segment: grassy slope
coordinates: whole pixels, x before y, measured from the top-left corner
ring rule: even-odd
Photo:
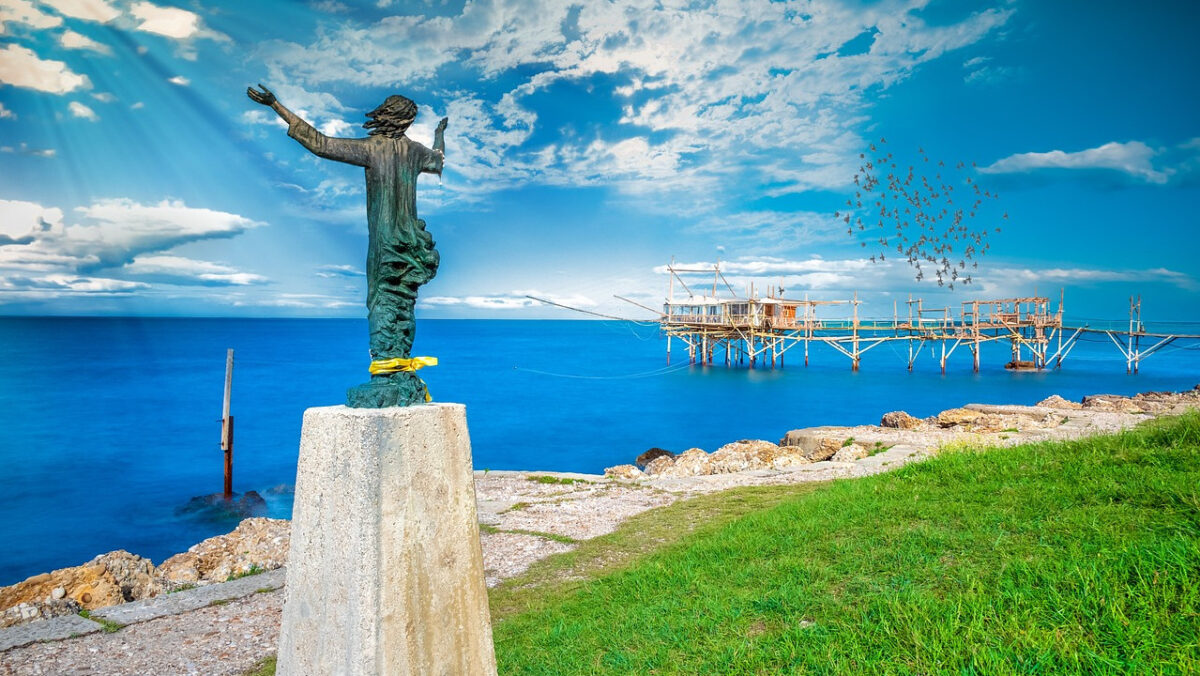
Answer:
[[[536,566],[529,575],[492,592],[500,673],[1056,673],[1200,672],[1200,416],[1195,414],[1113,437],[976,452],[955,452],[881,476],[818,486],[746,490],[703,498],[642,515],[618,532]],[[548,582],[565,571],[572,574],[567,582]]]

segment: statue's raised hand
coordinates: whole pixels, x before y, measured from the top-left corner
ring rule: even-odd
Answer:
[[[444,132],[447,126],[448,122],[448,118],[444,117],[439,122],[436,128],[436,132]]]
[[[263,85],[259,84],[258,87],[262,90],[259,91],[250,86],[247,90],[248,97],[257,103],[267,106],[273,105],[276,101],[275,95]]]

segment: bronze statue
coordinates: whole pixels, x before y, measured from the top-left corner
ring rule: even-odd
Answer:
[[[325,136],[278,102],[273,93],[260,85],[261,91],[248,87],[247,94],[253,101],[272,108],[288,125],[288,135],[319,157],[364,167],[366,176],[369,243],[366,269],[368,318],[370,331],[371,381],[348,390],[348,406],[366,408],[405,406],[428,400],[425,384],[414,371],[429,362],[409,359],[415,332],[414,309],[418,288],[435,277],[440,257],[422,219],[416,218],[415,191],[418,175],[423,172],[442,174],[446,117],[437,126],[432,150],[404,136],[417,113],[416,103],[402,96],[392,95],[370,113],[363,127],[369,130],[368,138],[337,138]]]

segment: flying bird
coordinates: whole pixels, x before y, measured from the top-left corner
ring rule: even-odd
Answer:
[[[880,137],[877,143],[868,144],[870,156],[864,151],[858,154],[865,161],[852,178],[856,188],[853,199],[847,201],[847,207],[861,208],[864,202],[877,208],[876,226],[880,228],[895,227],[895,234],[876,238],[880,249],[869,257],[872,263],[885,263],[890,237],[895,237],[894,245],[898,254],[917,270],[916,281],[922,281],[926,276],[920,265],[925,262],[934,264],[933,274],[940,286],[947,285],[951,288],[972,283],[970,276],[959,276],[958,271],[966,269],[969,260],[973,269],[978,269],[978,260],[991,248],[987,240],[990,233],[1001,231],[994,223],[995,216],[984,203],[984,198],[998,199],[998,194],[979,185],[976,162],[957,161],[952,163],[960,173],[944,177],[939,169],[929,176],[917,170],[920,163],[906,163],[902,153],[886,149],[886,137]],[[956,208],[953,192],[966,186],[976,195],[968,209]],[[916,149],[923,163],[932,161],[922,145]],[[960,250],[959,261],[952,261],[949,257],[957,245]],[[851,223],[848,215],[835,211],[835,218],[842,215],[844,223]],[[866,230],[862,219],[856,218],[859,232]],[[946,167],[946,160],[937,160],[937,167]],[[852,225],[847,232],[853,237],[857,236]],[[866,248],[870,242],[860,239],[860,246]],[[909,236],[913,226],[920,229]],[[1009,220],[1005,211],[1000,219]]]

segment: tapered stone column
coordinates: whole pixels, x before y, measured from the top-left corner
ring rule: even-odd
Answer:
[[[427,674],[496,674],[477,520],[470,445],[464,405],[430,404],[417,406],[368,409],[339,406],[309,409],[304,413],[277,672],[280,676]]]

